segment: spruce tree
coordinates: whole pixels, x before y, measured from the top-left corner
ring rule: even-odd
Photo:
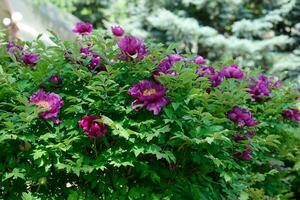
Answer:
[[[125,27],[126,32],[143,38],[151,38],[158,42],[171,43],[177,42],[179,50],[186,51],[202,55],[212,61],[218,60],[221,57],[230,58],[234,58],[237,63],[245,67],[259,68],[260,67],[273,72],[281,72],[289,69],[290,73],[278,73],[290,77],[296,77],[299,72],[300,48],[299,49],[300,25],[300,1],[296,0],[181,0],[100,0],[102,1],[92,0],[87,1],[79,0],[72,0],[73,6],[68,5],[67,9],[72,12],[83,20],[92,22],[95,26],[108,28],[113,24],[119,24]],[[50,0],[60,6],[57,0]]]

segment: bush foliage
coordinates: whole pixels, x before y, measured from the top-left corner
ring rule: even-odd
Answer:
[[[231,61],[209,63],[213,68],[193,63],[194,55],[181,55],[179,60],[171,64],[172,73],[157,72],[157,67],[166,56],[174,53],[174,45],[167,47],[150,43],[143,45],[143,41],[134,38],[124,47],[120,37],[114,37],[109,33],[95,30],[92,34],[79,35],[77,40],[63,42],[53,33],[51,39],[54,44],[46,47],[38,38],[32,42],[19,41],[14,44],[1,40],[0,57],[0,149],[0,198],[7,199],[197,199],[294,199],[299,191],[300,149],[299,115],[297,108],[297,93],[290,85],[284,84],[279,89],[275,79],[263,77],[259,72],[243,68],[243,77],[234,78],[229,75],[222,76],[220,69],[235,63]],[[159,87],[144,90],[138,85],[144,79],[164,88],[163,96],[155,96]],[[38,91],[44,91],[48,99],[35,102],[33,95]],[[98,116],[89,124],[83,124],[83,116]],[[220,75],[221,83],[212,88],[214,75]],[[249,89],[267,90],[267,93],[249,93]],[[167,99],[168,103],[158,105],[159,98]],[[152,111],[161,105],[159,114]],[[138,101],[140,107],[135,107],[134,100]],[[139,86],[141,91],[132,89]],[[55,104],[62,99],[63,104]]]

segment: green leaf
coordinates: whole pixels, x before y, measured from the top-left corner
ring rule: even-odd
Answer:
[[[136,157],[138,157],[139,154],[144,153],[144,147],[139,147],[135,146],[133,149],[133,151]]]
[[[22,200],[38,200],[41,198],[37,198],[32,195],[32,193],[28,192],[29,193],[23,192],[22,194],[22,198],[21,196]]]
[[[240,193],[240,200],[248,200],[249,198],[249,197],[248,193],[247,193],[243,191]]]
[[[297,171],[300,171],[300,161],[297,161],[294,165],[293,169]]]
[[[16,140],[18,136],[13,134],[1,134],[0,137],[0,143],[1,143],[7,140]]]
[[[20,178],[25,180],[25,169],[14,168],[12,172],[8,173],[6,173],[4,174],[4,178],[1,180],[4,181],[11,178],[15,179]]]
[[[40,158],[42,158],[43,155],[46,155],[46,151],[40,149],[36,149],[35,151],[34,149],[33,155],[33,159],[36,160]]]
[[[134,167],[133,163],[129,161],[123,161],[116,159],[112,160],[108,163],[110,164],[114,166],[115,167],[117,167],[126,166],[124,167],[129,166]]]
[[[224,172],[221,173],[221,177],[223,177],[224,178],[226,182],[231,182],[232,178],[231,177],[228,173]]]
[[[128,140],[130,136],[137,135],[138,135],[138,133],[134,131],[127,129],[123,128],[123,126],[119,123],[115,122],[109,118],[105,116],[101,116],[103,117],[99,120],[98,121],[103,123],[106,124],[113,129],[113,132],[114,134],[124,138],[127,140]]]

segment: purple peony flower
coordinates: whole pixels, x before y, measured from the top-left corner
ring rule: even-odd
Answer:
[[[93,25],[91,23],[79,22],[77,23],[76,24],[72,31],[75,33],[77,33],[83,36],[85,36],[89,34],[93,31]]]
[[[54,74],[49,78],[49,82],[53,83],[54,84],[58,84],[62,83],[62,78],[55,74]]]
[[[165,105],[169,102],[165,95],[166,90],[164,86],[158,83],[156,83],[152,81],[147,80],[143,80],[138,83],[134,83],[130,89],[128,90],[128,94],[132,96],[132,97],[136,99],[131,105],[135,110],[139,110],[140,108],[145,107],[149,111],[153,111],[154,115],[157,115]]]
[[[211,82],[211,86],[214,87],[216,87],[222,83],[223,79],[223,78],[220,74],[219,72],[215,71],[212,67],[208,66],[202,66],[198,68],[196,72],[198,75],[198,77],[208,77],[209,81]]]
[[[176,74],[176,72],[171,69],[175,63],[176,63],[182,60],[183,59],[180,55],[176,54],[171,54],[164,59],[158,64],[157,69],[154,73],[155,75],[159,75],[159,73],[168,74],[175,76]]]
[[[204,57],[200,56],[198,56],[194,59],[194,63],[196,64],[200,64],[199,65],[205,64],[206,60],[205,61]]]
[[[273,78],[269,78],[262,74],[260,74],[257,80],[255,80],[251,78],[250,81],[254,83],[248,86],[249,90],[248,93],[251,94],[252,94],[252,99],[255,101],[262,101],[268,98],[268,97],[271,93],[272,89],[276,89],[280,87],[281,85],[281,81],[279,81],[273,82]]]
[[[35,53],[29,53],[23,52],[22,55],[22,59],[24,64],[29,65],[34,65],[38,62],[39,58],[39,54]]]
[[[104,124],[94,120],[100,120],[100,117],[94,116],[84,116],[78,123],[81,128],[86,132],[88,137],[91,138],[98,138],[106,133],[107,133],[107,125]]]
[[[101,64],[101,57],[97,54],[91,50],[92,46],[93,45],[89,45],[88,47],[79,49],[81,54],[82,54],[82,59],[90,59],[88,68],[90,72],[95,73],[97,73],[101,71],[106,71],[106,67],[105,66]]]
[[[227,113],[227,115],[229,119],[237,124],[241,127],[247,126],[249,127],[257,125],[255,120],[252,116],[251,112],[250,112],[246,109],[235,106],[235,107],[231,108],[233,109]]]
[[[30,101],[29,102],[36,105],[36,106],[45,110],[44,112],[39,113],[40,118],[52,120],[55,124],[59,124],[60,122],[59,118],[58,120],[58,115],[60,110],[63,105],[63,101],[61,97],[58,95],[54,93],[48,93],[42,90],[39,90],[30,97]]]
[[[142,60],[148,53],[146,47],[141,39],[131,36],[125,36],[117,42],[117,44],[122,53],[123,54],[119,55],[119,58],[124,60],[135,59]]]
[[[299,110],[295,108],[290,108],[292,109],[287,109],[283,111],[282,115],[286,118],[296,122],[300,122],[300,114]]]
[[[226,78],[243,79],[244,75],[244,72],[240,69],[238,65],[232,64],[234,65],[226,66],[228,67],[223,67],[220,72],[221,76],[225,77]]]
[[[113,26],[112,25],[111,30],[114,36],[118,36],[119,37],[124,35],[124,29],[120,26]]]

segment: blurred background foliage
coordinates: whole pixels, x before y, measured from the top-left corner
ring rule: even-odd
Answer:
[[[218,60],[223,57],[228,58],[234,58],[240,66],[248,67],[261,68],[272,73],[275,73],[283,78],[290,78],[300,81],[300,0],[294,0],[181,0],[72,0],[48,0],[65,11],[71,12],[82,20],[93,23],[96,28],[108,28],[113,24],[119,24],[125,27],[127,33],[159,42],[166,43],[177,43],[180,51],[186,51],[201,55],[213,61]],[[43,0],[35,0],[37,3]]]

